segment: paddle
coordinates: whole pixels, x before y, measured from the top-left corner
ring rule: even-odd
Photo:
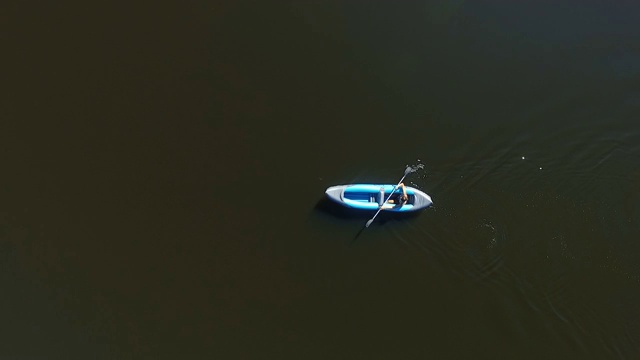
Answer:
[[[405,170],[404,175],[400,180],[398,183],[390,193],[383,203],[383,207],[393,194],[397,188],[402,182],[407,175],[411,172],[412,172],[412,168],[408,166]],[[368,228],[382,209],[382,205],[371,219],[367,221],[365,227]]]

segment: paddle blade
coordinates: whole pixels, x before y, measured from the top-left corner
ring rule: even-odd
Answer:
[[[373,219],[371,219],[366,223],[365,227],[368,228],[371,224],[373,221]]]

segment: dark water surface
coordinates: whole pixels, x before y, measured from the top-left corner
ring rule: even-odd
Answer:
[[[640,353],[640,3],[635,1],[545,1],[513,2],[444,0],[406,3],[355,2],[231,3],[193,1],[172,5],[11,4],[2,6],[5,74],[0,150],[0,359],[417,359],[637,359]],[[368,216],[350,216],[321,201],[328,185],[357,182],[397,182],[406,164],[425,166],[404,181],[432,195],[435,206],[411,218],[383,218],[361,233]]]

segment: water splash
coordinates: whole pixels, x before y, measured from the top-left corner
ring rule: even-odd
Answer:
[[[425,168],[424,164],[422,164],[420,159],[417,159],[417,164],[411,165],[406,165],[411,169],[410,172],[411,174],[415,174],[415,173],[422,172]],[[413,188],[414,187],[420,189],[421,187],[420,185],[413,181],[409,182]],[[419,174],[418,178],[426,178],[426,174],[422,174],[421,177]],[[416,176],[414,175],[413,177],[415,180]]]
[[[424,164],[420,163],[419,163],[415,165],[408,165],[411,169],[411,173],[414,173],[420,171],[418,170],[423,170],[425,168]],[[417,161],[420,162],[420,160]]]

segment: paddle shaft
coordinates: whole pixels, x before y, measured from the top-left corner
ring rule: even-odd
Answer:
[[[369,227],[370,225],[380,212],[382,209],[382,208],[387,202],[393,194],[398,187],[402,182],[409,172],[407,171],[406,170],[404,175],[398,183],[390,193],[383,203],[383,204],[377,211],[373,217],[366,223],[366,227]]]

